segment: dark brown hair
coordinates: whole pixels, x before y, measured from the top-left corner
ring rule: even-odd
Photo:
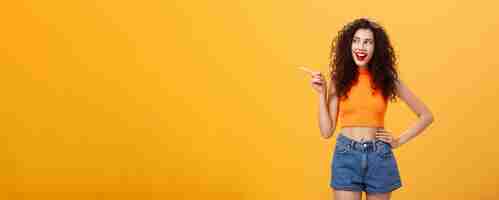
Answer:
[[[397,60],[394,50],[391,44],[387,33],[379,24],[371,20],[364,18],[359,18],[347,24],[341,29],[333,40],[331,44],[329,71],[332,82],[331,87],[335,86],[338,97],[348,98],[348,92],[356,80],[359,73],[358,68],[353,59],[351,48],[353,37],[355,33],[358,29],[368,29],[373,32],[374,40],[374,52],[372,57],[368,64],[368,70],[372,77],[373,89],[380,88],[385,101],[389,99],[396,100],[396,82],[398,79],[398,74],[395,68]]]

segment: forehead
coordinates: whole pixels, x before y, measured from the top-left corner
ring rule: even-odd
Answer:
[[[356,30],[356,31],[354,35],[354,39],[356,36],[357,38],[366,39],[373,39],[373,34],[371,30],[369,29],[360,29]]]

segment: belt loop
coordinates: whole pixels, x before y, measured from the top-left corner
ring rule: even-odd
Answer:
[[[366,148],[364,138],[361,138],[360,142],[357,144],[360,146],[361,152],[366,152],[367,149]]]

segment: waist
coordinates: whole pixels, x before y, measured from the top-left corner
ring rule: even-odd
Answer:
[[[340,133],[336,139],[337,143],[340,143],[346,146],[351,149],[363,152],[373,152],[377,150],[379,148],[384,145],[390,145],[387,143],[377,139],[358,141],[354,140],[346,136],[342,133]]]
[[[362,141],[375,140],[376,138],[376,134],[379,129],[383,129],[383,127],[361,127],[355,126],[357,127],[342,127],[339,133],[353,140],[358,141]]]

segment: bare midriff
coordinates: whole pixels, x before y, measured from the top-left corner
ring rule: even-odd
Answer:
[[[343,127],[341,128],[339,133],[347,137],[356,141],[366,141],[375,140],[376,132],[380,129],[382,129],[382,127],[355,127],[351,126],[353,127]]]

